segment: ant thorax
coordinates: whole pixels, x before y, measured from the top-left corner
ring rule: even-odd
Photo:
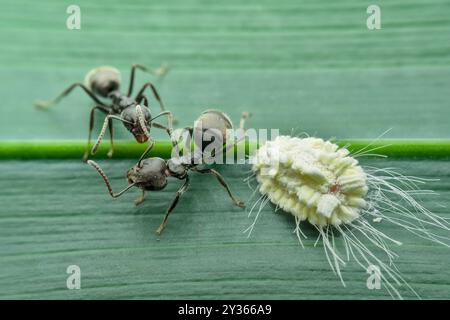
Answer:
[[[116,113],[120,113],[121,112],[125,109],[132,106],[136,106],[136,103],[134,99],[122,94],[120,91],[117,90],[112,92],[107,96],[112,100],[112,106],[111,106]]]

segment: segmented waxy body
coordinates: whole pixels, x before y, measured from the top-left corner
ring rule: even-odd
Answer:
[[[317,138],[301,138],[286,136],[279,136],[274,141],[269,141],[258,149],[253,166],[261,193],[267,195],[271,202],[302,220],[307,220],[311,223],[318,226],[337,225],[344,223],[349,223],[359,217],[360,213],[368,205],[364,199],[368,189],[366,175],[356,159],[351,157],[348,150],[330,142]]]

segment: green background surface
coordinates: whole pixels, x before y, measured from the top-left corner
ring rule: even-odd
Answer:
[[[90,101],[79,91],[51,110],[41,111],[32,107],[32,100],[52,98],[73,81],[82,80],[87,70],[100,65],[113,65],[121,70],[126,85],[131,63],[156,67],[166,61],[172,69],[163,80],[139,73],[138,84],[148,79],[155,81],[166,104],[179,120],[179,126],[190,125],[203,109],[214,107],[226,111],[236,123],[243,110],[253,113],[248,125],[255,128],[279,128],[282,133],[307,133],[325,138],[352,139],[373,139],[392,127],[386,138],[429,139],[450,139],[450,115],[448,93],[450,82],[450,3],[446,1],[377,1],[382,11],[382,30],[369,31],[366,26],[368,1],[180,1],[75,1],[81,8],[81,30],[66,30],[66,7],[74,2],[3,0],[0,15],[0,97],[0,140],[37,140],[86,139]],[[330,270],[321,247],[312,247],[317,235],[307,228],[308,239],[303,250],[292,233],[294,222],[290,215],[274,213],[268,205],[249,240],[242,232],[251,222],[244,211],[233,206],[213,177],[193,175],[191,189],[181,200],[164,233],[158,238],[154,233],[179,183],[174,181],[163,191],[150,194],[144,204],[135,208],[132,201],[139,194],[136,190],[112,202],[98,174],[78,160],[0,160],[0,298],[84,298],[264,298],[287,299],[333,298],[342,299],[390,298],[384,290],[368,290],[366,286],[367,273],[352,262],[344,270],[345,289]],[[450,298],[449,251],[383,222],[378,227],[402,242],[397,263],[405,278],[423,298]],[[440,179],[426,185],[440,194],[436,197],[423,197],[422,202],[434,212],[449,218],[450,164],[444,159],[417,160],[412,158],[398,160],[362,159],[362,165],[397,167],[403,174]],[[251,204],[251,190],[243,181],[250,168],[246,166],[217,166],[236,193]],[[124,172],[135,160],[100,160],[117,190],[125,185]],[[72,264],[80,265],[82,272],[82,290],[66,289],[66,267]],[[116,125],[118,138],[130,138],[124,130]],[[401,291],[405,297],[411,297],[409,291]],[[152,131],[158,139],[164,134]]]

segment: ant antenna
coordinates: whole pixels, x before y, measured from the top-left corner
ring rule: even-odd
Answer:
[[[155,127],[161,128],[166,130],[170,137],[172,145],[175,149],[176,154],[179,155],[180,151],[179,152],[178,142],[174,139],[172,135],[173,131],[173,114],[169,111],[163,111],[156,116],[147,121],[152,124],[154,120],[162,116],[168,116],[168,127],[154,123]],[[142,109],[141,105],[136,105],[136,112],[138,120],[139,125],[144,133],[148,138],[149,140],[153,141],[153,140],[147,128],[146,123]],[[138,162],[140,166],[141,162],[148,153],[155,143],[153,142],[147,148],[141,157]]]
[[[106,185],[111,196],[111,197],[116,198],[122,195],[123,194],[135,185],[135,183],[130,184],[124,189],[118,193],[114,193],[112,189],[111,185],[108,178],[104,172],[97,163],[91,160],[88,160],[87,163],[93,167],[99,173],[103,179]]]
[[[150,144],[149,145],[141,156],[138,161],[138,167],[142,168],[142,164],[141,164],[146,155],[148,154],[153,147],[155,143],[154,140],[150,140]]]
[[[117,116],[113,115],[108,115],[105,119],[102,129],[95,144],[92,149],[91,152],[92,155],[96,153],[99,146],[102,141],[107,129],[109,122],[111,119],[115,119],[120,121],[124,123],[133,124],[132,122],[125,120]]]
[[[137,105],[136,106],[136,112],[137,114],[138,122],[142,130],[147,137],[150,138],[150,134],[148,130],[145,122],[145,118],[143,114],[142,108],[139,104]]]

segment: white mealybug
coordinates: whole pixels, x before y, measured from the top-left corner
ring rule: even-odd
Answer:
[[[414,199],[414,194],[430,194],[431,191],[419,190],[418,184],[424,183],[424,179],[404,176],[395,172],[391,169],[379,169],[371,167],[362,167],[356,158],[366,154],[372,150],[361,150],[352,155],[348,150],[323,139],[311,137],[303,138],[287,136],[278,136],[272,141],[268,141],[258,149],[253,159],[252,176],[256,178],[261,196],[251,208],[250,216],[259,203],[259,208],[253,223],[246,230],[250,235],[263,208],[269,201],[286,212],[291,213],[295,218],[296,226],[294,231],[303,247],[302,236],[306,238],[300,227],[301,221],[307,221],[316,228],[322,241],[326,257],[332,269],[345,285],[340,269],[351,257],[365,270],[371,265],[378,265],[381,270],[381,277],[389,294],[402,298],[395,285],[404,284],[417,295],[401,276],[392,261],[397,255],[389,248],[388,243],[402,244],[377,229],[370,222],[383,220],[402,227],[421,237],[449,246],[447,237],[433,233],[425,227],[436,227],[449,232],[450,228],[446,220],[427,210]],[[383,262],[369,246],[379,249],[387,255],[388,259],[387,263]],[[341,245],[345,250],[345,255],[339,252],[338,239],[342,239]]]
[[[293,138],[286,136],[280,136],[274,141],[269,141],[258,150],[256,161],[253,166],[253,170],[257,173],[256,178],[260,186],[260,192],[267,195],[271,202],[297,217],[300,221],[307,220],[312,224],[322,227],[329,225],[338,226],[343,223],[349,223],[359,217],[361,210],[365,208],[367,204],[364,198],[368,191],[367,177],[357,160],[349,156],[349,151],[345,149],[339,149],[337,145],[317,138]]]

